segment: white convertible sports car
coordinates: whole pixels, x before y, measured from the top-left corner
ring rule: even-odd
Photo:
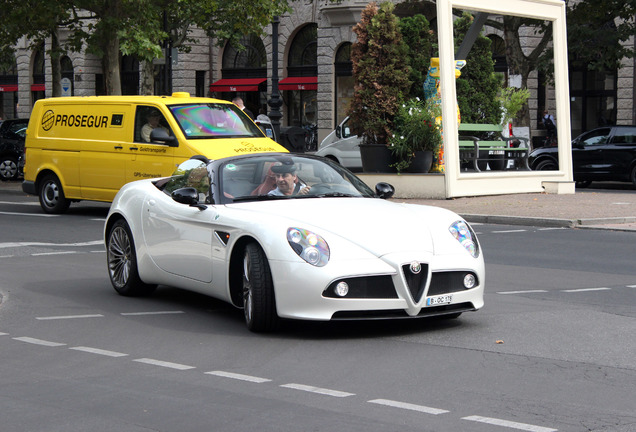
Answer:
[[[378,183],[375,193],[354,175],[336,163],[316,156],[281,153],[267,153],[232,157],[211,161],[199,156],[182,163],[173,177],[135,181],[124,186],[114,199],[105,226],[105,238],[110,279],[116,291],[125,296],[149,295],[159,284],[191,290],[221,299],[243,309],[248,328],[253,331],[271,331],[281,318],[316,320],[337,320],[420,317],[443,315],[451,317],[482,308],[485,276],[484,262],[479,243],[471,227],[457,214],[441,208],[386,201],[395,191],[388,183]]]

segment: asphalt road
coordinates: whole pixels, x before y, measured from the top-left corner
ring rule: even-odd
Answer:
[[[109,205],[94,203],[74,204],[67,215],[44,217],[33,198],[0,192],[0,407],[1,432],[48,431],[380,431],[636,431],[636,269],[633,262],[636,233],[491,225],[476,225],[487,263],[486,306],[478,312],[464,314],[457,320],[421,320],[337,323],[286,322],[278,333],[260,336],[246,331],[241,312],[217,300],[162,286],[152,298],[134,299],[117,296],[108,280],[101,229]]]

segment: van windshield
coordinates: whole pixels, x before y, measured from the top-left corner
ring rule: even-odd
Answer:
[[[169,107],[185,136],[189,139],[239,138],[247,138],[252,137],[259,138],[264,136],[261,130],[251,121],[249,117],[233,104],[215,103],[199,103],[197,104],[175,105]]]

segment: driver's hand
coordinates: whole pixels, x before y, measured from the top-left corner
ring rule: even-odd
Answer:
[[[311,188],[312,187],[308,186],[300,190],[298,194],[303,195],[304,195],[308,194]]]

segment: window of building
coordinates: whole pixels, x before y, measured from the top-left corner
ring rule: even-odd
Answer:
[[[281,81],[280,89],[286,92],[284,97],[288,108],[288,124],[292,126],[303,126],[311,129],[316,127],[317,119],[317,24],[309,24],[298,31],[291,44],[288,56],[287,78]],[[296,79],[289,78],[304,78],[306,82]],[[288,79],[289,85],[284,83]]]
[[[585,131],[600,126],[616,124],[617,116],[617,76],[616,71],[590,71],[584,68],[571,68],[569,77],[570,85],[570,102],[572,136],[576,136]]]
[[[139,68],[139,61],[133,56],[124,55],[121,59],[121,65],[120,74],[122,95],[139,95],[139,90],[140,75]]]
[[[17,65],[15,59],[10,66],[0,67],[0,120],[16,117],[18,99],[17,95],[18,87],[18,82]]]
[[[44,46],[36,50],[33,55],[32,69],[31,98],[32,106],[37,100],[45,98],[45,65]]]
[[[347,114],[347,110],[354,93],[354,82],[352,73],[351,50],[352,44],[348,42],[341,45],[338,49],[336,53],[334,65],[335,79],[335,93],[336,97],[335,104],[335,121],[334,128],[343,121]]]

